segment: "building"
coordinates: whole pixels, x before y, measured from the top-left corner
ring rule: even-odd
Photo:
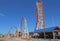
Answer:
[[[0,38],[3,38],[5,36],[2,34],[0,34]]]
[[[38,33],[40,35],[36,37],[40,38],[44,38],[44,32],[45,34],[45,38],[47,38],[54,39],[52,38],[56,39],[56,38],[60,39],[60,27],[56,26],[56,27],[45,28],[45,29],[36,30],[34,33]],[[33,36],[33,34],[32,35],[34,38],[35,36]],[[30,34],[31,34],[31,33],[30,32]]]

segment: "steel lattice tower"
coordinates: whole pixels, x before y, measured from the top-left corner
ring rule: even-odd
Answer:
[[[42,29],[46,28],[45,27],[44,18],[44,13],[43,2],[42,1],[38,1],[36,4],[36,25],[35,30]]]

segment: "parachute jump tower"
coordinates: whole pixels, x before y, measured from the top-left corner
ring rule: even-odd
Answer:
[[[44,16],[44,11],[43,2],[40,0],[37,2],[36,3],[36,25],[35,30],[38,30],[46,28],[45,27]]]

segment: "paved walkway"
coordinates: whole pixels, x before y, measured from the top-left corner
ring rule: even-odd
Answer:
[[[0,38],[0,41],[29,41],[29,40],[21,39],[12,39]],[[33,39],[31,40],[30,41],[60,41],[60,39]]]

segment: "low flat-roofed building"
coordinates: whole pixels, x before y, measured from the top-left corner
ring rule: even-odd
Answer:
[[[4,37],[4,35],[2,34],[0,34],[0,38]]]
[[[38,38],[49,38],[54,39],[52,38],[56,39],[60,39],[60,27],[56,26],[56,27],[45,28],[45,29],[36,30],[34,33],[38,33],[39,34]],[[33,36],[33,35],[32,34],[32,36]]]

